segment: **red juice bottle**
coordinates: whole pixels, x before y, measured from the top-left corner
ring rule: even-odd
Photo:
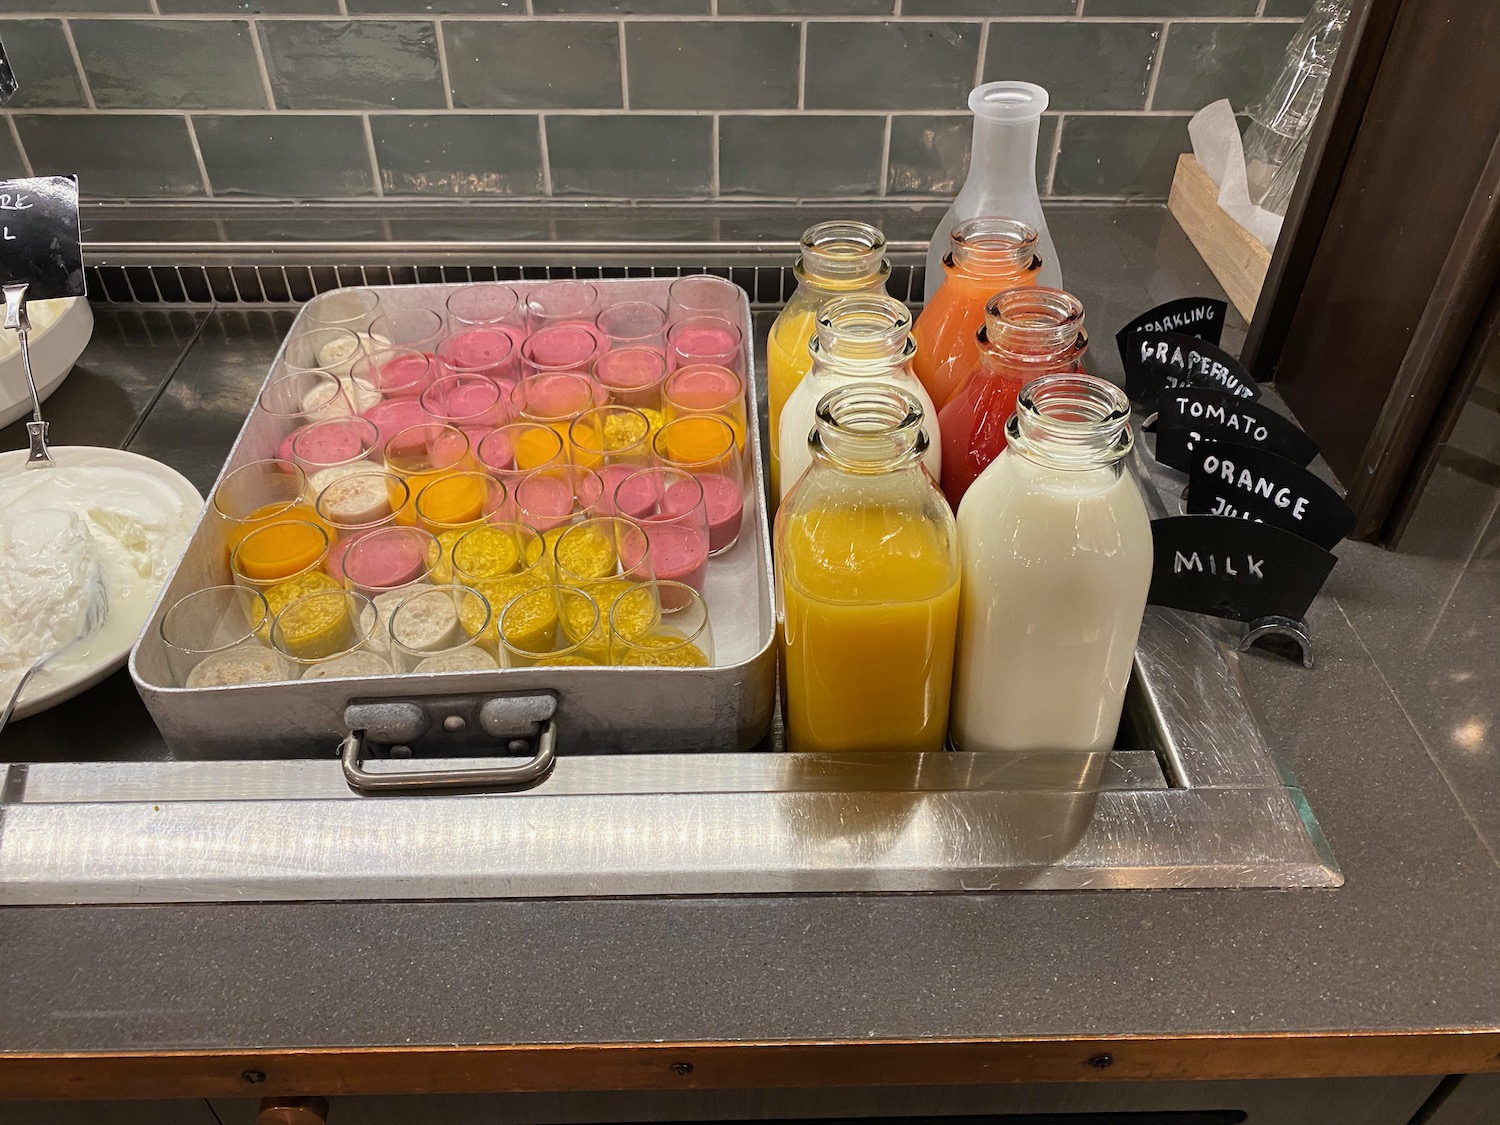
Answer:
[[[998,293],[986,304],[984,325],[978,333],[979,362],[939,414],[942,450],[941,485],[954,511],[972,482],[1006,447],[1005,425],[1015,408],[1019,392],[1026,383],[1043,375],[1083,371],[1082,358],[1088,347],[1082,302],[1064,290],[1028,285]]]

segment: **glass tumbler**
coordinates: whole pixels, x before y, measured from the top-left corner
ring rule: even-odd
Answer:
[[[346,327],[315,326],[306,329],[288,340],[283,355],[284,366],[289,370],[324,370],[336,376],[348,375],[352,365],[367,352],[366,343],[356,331]]]
[[[653,569],[657,579],[683,582],[701,591],[705,577],[710,549],[709,524],[702,485],[692,474],[673,468],[658,467],[641,471],[623,480],[615,492],[615,508],[619,515],[640,523],[649,534]]]
[[[671,370],[695,364],[716,364],[743,375],[742,334],[736,323],[723,318],[707,316],[693,316],[674,322],[668,332],[668,365]]]
[[[320,328],[338,328],[358,334],[366,333],[371,322],[378,313],[380,301],[378,292],[369,288],[358,287],[330,291],[314,298],[306,305],[306,318],[312,326]]]
[[[423,529],[396,525],[369,532],[354,540],[343,555],[342,568],[345,587],[371,599],[427,581],[442,561],[442,549],[435,536]]]
[[[397,604],[390,618],[388,630],[392,656],[397,672],[456,671],[499,667],[495,651],[495,631],[490,628],[493,609],[483,595],[466,586],[449,584],[421,588],[409,594]]]
[[[719,555],[735,544],[741,531],[744,505],[744,474],[743,461],[734,431],[723,418],[711,415],[688,415],[670,422],[659,431],[653,440],[654,451],[661,465],[692,474],[702,487],[709,526],[710,555]]]
[[[668,374],[665,353],[649,347],[621,347],[604,352],[595,361],[593,369],[594,378],[605,390],[611,403],[642,409],[660,410],[662,385]]]
[[[559,324],[580,324],[592,331],[599,304],[598,289],[593,285],[582,281],[561,280],[538,284],[526,295],[525,306],[526,323],[530,332],[535,333],[546,327]]]
[[[270,624],[270,612],[261,592],[240,586],[222,585],[197,590],[176,601],[163,615],[158,629],[174,684],[181,687],[197,688],[268,682],[283,678],[283,670],[273,651],[260,643]]]
[[[679,278],[670,284],[668,292],[668,318],[673,323],[681,320],[699,316],[710,316],[732,321],[737,320],[743,298],[740,288],[729,280],[708,274],[698,274]]]
[[[227,548],[231,551],[249,532],[267,524],[289,520],[309,520],[313,515],[306,475],[293,461],[284,459],[267,459],[248,463],[225,476],[213,493],[212,506],[222,526]]]
[[[290,603],[277,614],[271,629],[271,644],[296,679],[381,675],[389,673],[390,665],[371,636],[378,625],[378,614],[368,598],[348,590],[324,590],[304,596]]]
[[[481,438],[476,453],[482,467],[497,477],[512,491],[521,478],[535,470],[560,466],[567,463],[565,439],[551,426],[534,422],[516,422],[503,425]]]
[[[569,446],[572,463],[599,473],[606,497],[612,497],[615,489],[624,478],[655,463],[651,440],[651,426],[645,415],[630,407],[602,406],[585,412],[572,423],[569,430]]]
[[[413,349],[429,353],[434,351],[444,335],[443,317],[435,311],[419,308],[387,309],[373,320],[370,327],[370,335],[378,346]]]
[[[604,308],[598,315],[596,324],[606,350],[633,347],[644,347],[664,351],[667,315],[658,305],[648,301],[627,301]]]
[[[690,415],[719,415],[733,428],[738,447],[743,449],[748,425],[748,416],[743,378],[727,367],[713,364],[696,364],[674,370],[663,385],[663,414],[667,421]]]
[[[611,663],[628,666],[683,667],[710,667],[715,659],[711,623],[706,603],[697,590],[678,582],[660,581],[633,588],[618,599],[610,612]]]

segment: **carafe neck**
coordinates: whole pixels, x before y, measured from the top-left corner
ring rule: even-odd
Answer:
[[[856,381],[832,390],[821,398],[815,411],[815,429],[808,441],[815,459],[843,471],[866,474],[890,472],[917,464],[927,449],[928,441],[923,431],[923,409],[914,395],[891,384]]]
[[[961,197],[973,187],[976,192],[983,188],[992,193],[998,186],[1011,185],[1032,193],[1036,191],[1035,168],[1041,114],[1048,107],[1048,94],[1043,88],[1025,82],[992,82],[974,88],[968,103],[974,114],[970,167]]]

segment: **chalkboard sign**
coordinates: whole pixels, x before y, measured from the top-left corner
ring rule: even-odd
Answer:
[[[1205,515],[1184,515],[1152,520],[1154,566],[1148,598],[1150,604],[1241,621],[1251,621],[1274,614],[1301,620],[1337,561],[1335,555],[1297,536],[1272,526]]]
[[[1332,488],[1300,465],[1262,449],[1211,441],[1195,442],[1186,496],[1187,513],[1229,517],[1271,525],[1300,536],[1328,550],[1354,529],[1356,515]]]
[[[18,84],[2,43],[0,43],[0,107],[9,102],[18,89]]]
[[[1148,411],[1158,410],[1164,392],[1183,387],[1202,387],[1219,390],[1237,397],[1251,400],[1261,398],[1261,389],[1237,359],[1215,345],[1182,333],[1142,332],[1133,336],[1125,363],[1127,395]]]
[[[1175,332],[1193,336],[1217,345],[1221,341],[1227,310],[1227,301],[1205,297],[1188,297],[1174,300],[1155,307],[1135,318],[1117,332],[1116,339],[1121,358],[1128,368],[1127,354],[1132,337],[1143,332]]]
[[[1318,454],[1318,446],[1292,422],[1264,404],[1205,388],[1179,388],[1164,392],[1159,399],[1155,456],[1161,463],[1186,472],[1192,468],[1192,454],[1197,441],[1210,440],[1268,450],[1301,466],[1309,464]]]
[[[27,282],[26,300],[86,295],[80,241],[78,184],[76,178],[56,176],[0,181],[0,284]]]

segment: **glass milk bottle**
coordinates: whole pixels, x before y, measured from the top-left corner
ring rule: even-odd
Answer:
[[[769,333],[767,351],[771,486],[772,496],[780,495],[780,471],[776,439],[785,402],[811,368],[808,346],[816,331],[816,312],[829,298],[865,292],[884,292],[891,268],[885,256],[886,242],[882,233],[872,225],[851,221],[831,221],[814,225],[804,232],[794,270],[799,286],[777,317]]]
[[[886,750],[934,752],[943,749],[951,681],[955,629],[959,603],[959,572],[954,521],[949,508],[922,465],[922,410],[913,394],[887,383],[851,382],[828,393],[817,405],[812,466],[785,500],[776,518],[775,539],[788,748],[795,752]]]
[[[943,280],[942,259],[948,253],[950,231],[962,220],[983,216],[1007,216],[1025,222],[1038,232],[1038,251],[1043,263],[1040,283],[1057,288],[1063,285],[1058,259],[1041,207],[1036,179],[1036,166],[1040,118],[1050,99],[1045,88],[1018,80],[981,84],[970,93],[968,104],[975,116],[968,176],[960,192],[934,234],[927,259],[924,300],[930,302]]]
[[[1132,446],[1128,399],[1114,384],[1081,373],[1041,377],[1023,387],[1008,427],[1008,446],[971,486],[958,512],[963,591],[951,723],[952,741],[960,751],[1105,751],[1115,738],[1152,572],[1152,539],[1149,519],[1135,480],[1121,462]]]
[[[927,441],[922,458],[935,482],[941,472],[941,447],[933,402],[910,368],[915,349],[910,313],[901,302],[882,293],[836,298],[823,304],[815,319],[816,333],[808,346],[812,369],[791,394],[782,412],[779,431],[772,431],[772,445],[782,463],[778,495],[783,501],[811,462],[807,439],[814,429],[816,406],[824,394],[852,380],[885,382],[902,388],[916,398],[922,410]]]
[[[970,485],[1006,446],[1006,425],[1023,384],[1047,374],[1081,371],[1088,344],[1081,301],[1063,290],[1034,286],[1005,291],[994,296],[985,308],[985,324],[980,334],[978,362],[952,398],[938,412],[943,444],[942,488],[951,506],[957,509]]]
[[[946,403],[978,362],[979,352],[978,333],[984,324],[986,303],[999,291],[1035,283],[1042,264],[1036,256],[1037,234],[1030,226],[1016,220],[1000,218],[968,219],[954,227],[950,237],[951,249],[941,264],[945,279],[935,295],[930,299],[916,321],[913,332],[918,347],[912,368],[939,406]]]

